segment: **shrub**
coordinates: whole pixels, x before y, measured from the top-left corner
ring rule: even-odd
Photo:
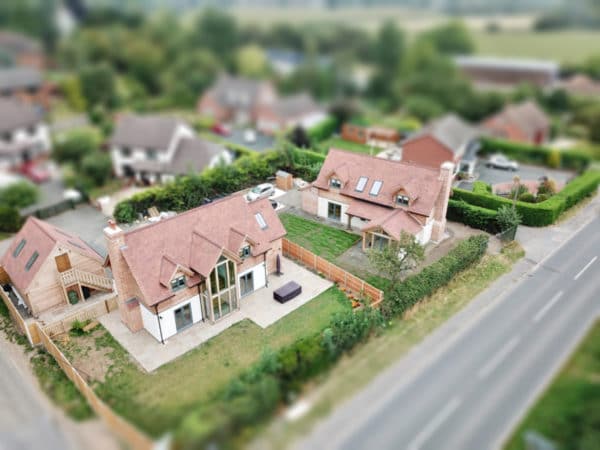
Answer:
[[[518,186],[514,186],[511,188],[510,197],[511,199],[518,198],[522,195],[525,194],[529,193],[527,186],[523,184],[520,183],[516,185]]]
[[[24,208],[33,204],[36,202],[39,196],[39,189],[31,183],[25,181],[21,181],[10,185],[0,190],[0,204],[11,207],[18,208]]]
[[[475,181],[472,188],[473,192],[478,193],[492,193],[492,189],[491,185],[482,181]]]
[[[496,220],[501,231],[505,231],[517,227],[521,222],[521,218],[519,214],[515,208],[505,205],[501,206],[497,212]]]
[[[324,120],[318,124],[307,130],[307,134],[311,142],[316,143],[324,140],[330,137],[334,133],[338,126],[338,120],[334,117],[329,117]]]
[[[559,150],[553,149],[548,152],[546,160],[546,164],[551,168],[557,168],[561,167],[561,154]]]
[[[448,203],[447,219],[450,220],[462,223],[471,227],[483,230],[495,235],[499,230],[496,220],[496,211],[472,205],[462,200],[458,200],[450,199]]]
[[[91,131],[79,130],[75,130],[66,135],[65,137],[55,142],[52,155],[55,160],[60,163],[71,163],[78,168],[84,157],[94,152],[99,147],[99,142],[97,134]]]
[[[16,232],[20,229],[22,223],[22,219],[19,212],[16,208],[9,206],[0,205],[0,231],[9,233]]]
[[[534,203],[536,202],[536,198],[535,197],[532,193],[528,192],[523,192],[518,196],[518,200],[524,202],[530,203]]]
[[[112,164],[110,156],[105,153],[95,152],[85,156],[81,162],[81,173],[96,186],[102,186],[110,177],[112,173]]]
[[[546,179],[542,181],[539,183],[537,191],[538,196],[541,194],[546,194],[550,196],[555,194],[557,190],[556,183],[554,180],[550,179]]]

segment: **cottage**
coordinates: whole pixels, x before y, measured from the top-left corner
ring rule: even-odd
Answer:
[[[50,152],[51,142],[48,128],[39,109],[33,106],[14,99],[0,98],[0,169],[6,169],[15,168],[26,162],[47,156]]]
[[[275,100],[273,103],[263,105],[258,108],[256,120],[256,125],[257,129],[266,134],[271,134],[298,126],[308,129],[318,124],[327,118],[327,114],[325,110],[316,103],[312,96],[306,93],[302,93]]]
[[[478,146],[478,139],[481,133],[478,128],[472,126],[454,114],[448,114],[433,121],[418,132],[401,143],[401,160],[438,169],[444,161],[450,161],[454,163],[455,169],[472,174],[475,166],[475,157],[473,148]]]
[[[198,113],[205,116],[211,117],[220,122],[234,122],[238,124],[256,123],[258,112],[260,108],[271,104],[275,102],[277,94],[273,84],[267,81],[261,81],[222,74],[216,81],[213,86],[204,93],[198,101],[197,108]]]
[[[525,101],[518,104],[511,104],[504,107],[502,111],[484,120],[482,124],[483,129],[493,136],[504,139],[520,142],[535,144],[543,144],[550,136],[550,120],[542,109],[534,101]]]
[[[392,128],[377,126],[364,126],[351,123],[347,123],[342,126],[341,137],[345,140],[367,145],[374,147],[385,148],[396,145],[400,140],[401,137],[399,132]]]
[[[207,168],[213,167],[222,162],[227,164],[231,162],[234,157],[224,147],[197,137],[191,127],[184,122],[172,117],[153,115],[142,116],[128,115],[118,119],[113,135],[110,140],[111,146],[111,157],[115,174],[120,177],[132,177],[139,181],[150,183],[171,181],[176,175],[183,175],[192,172],[200,172]]]
[[[270,275],[277,269],[277,258],[281,256],[281,239],[285,234],[285,230],[269,201],[264,199],[249,203],[243,196],[231,196],[162,221],[125,232],[113,223],[105,229],[110,264],[118,291],[118,302],[121,319],[133,333],[144,329],[161,342],[199,321],[208,326],[240,308],[245,296],[267,285]]]
[[[454,167],[451,162],[442,163],[440,170],[399,161],[392,161],[367,155],[332,149],[328,154],[317,179],[302,191],[302,208],[309,213],[360,230],[363,238],[363,249],[378,248],[394,240],[399,240],[402,231],[410,233],[423,245],[431,241],[442,241],[446,224],[445,218]]]
[[[11,292],[16,298],[19,305],[24,306],[32,315],[36,316],[55,307],[67,305],[88,299],[96,292],[109,292],[113,290],[112,280],[106,276],[103,265],[104,259],[94,248],[78,237],[61,229],[33,217],[30,217],[16,235],[8,249],[0,261],[0,272]]]

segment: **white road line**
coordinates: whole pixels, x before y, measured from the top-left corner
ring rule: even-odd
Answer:
[[[520,339],[520,336],[515,336],[503,346],[487,364],[482,367],[478,373],[479,378],[483,379],[490,375],[502,362],[508,355],[517,345]]]
[[[433,434],[453,413],[460,405],[462,401],[459,397],[453,397],[425,427],[421,431],[410,443],[407,448],[407,450],[418,450]]]
[[[594,256],[583,268],[580,272],[575,275],[574,280],[576,280],[596,261],[597,257],[598,256]]]
[[[563,291],[559,291],[554,297],[539,310],[533,318],[533,322],[535,323],[542,319],[543,317],[561,297],[563,295]]]

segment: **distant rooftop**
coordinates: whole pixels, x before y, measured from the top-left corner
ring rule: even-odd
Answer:
[[[479,67],[494,68],[508,70],[538,71],[559,72],[559,65],[557,62],[549,60],[528,59],[516,58],[507,58],[484,56],[458,56],[453,59],[457,65],[461,67]]]

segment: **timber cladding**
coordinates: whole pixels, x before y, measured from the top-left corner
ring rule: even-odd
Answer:
[[[368,299],[371,307],[377,307],[383,300],[383,291],[378,289],[361,279],[297,244],[294,243],[283,237],[282,242],[283,255],[299,262],[305,266],[322,275],[342,287],[364,298]]]

